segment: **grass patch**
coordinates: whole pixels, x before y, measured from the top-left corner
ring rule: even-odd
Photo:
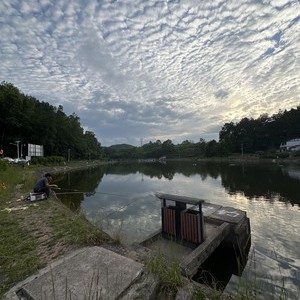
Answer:
[[[213,300],[223,300],[225,299],[224,295],[220,291],[212,289],[210,291],[204,290],[206,291],[202,290],[199,289],[194,292],[193,297],[194,300],[208,300],[206,299]],[[246,300],[246,298],[244,299]]]
[[[44,265],[36,253],[36,242],[28,233],[24,231],[14,219],[13,215],[7,213],[6,217],[1,215],[0,222],[0,257],[1,277],[0,298],[8,288],[9,288],[15,283],[22,280]]]
[[[57,211],[56,215],[51,217],[50,224],[54,230],[54,234],[55,238],[59,239],[63,238],[66,242],[82,246],[87,246],[98,245],[109,239],[108,235],[107,235],[102,231],[88,221],[83,213],[74,214],[69,210],[64,207],[58,211]]]
[[[149,256],[146,262],[146,266],[149,271],[154,274],[157,275],[160,280],[162,290],[168,293],[175,294],[179,287],[183,286],[183,279],[180,268],[178,260],[174,260],[168,264],[162,254],[158,253],[157,254]]]
[[[38,256],[36,250],[36,241],[22,226],[21,222],[19,222],[14,213],[9,213],[5,208],[11,207],[11,199],[15,192],[15,188],[17,184],[22,184],[24,185],[29,177],[24,176],[23,171],[20,167],[16,166],[17,167],[8,167],[0,172],[0,183],[1,187],[0,196],[0,273],[0,297],[1,299],[5,292],[15,283],[22,280],[42,266],[43,266],[43,263]]]
[[[39,201],[32,203],[25,201],[20,201],[21,196],[26,197],[29,193],[38,177],[46,171],[39,166],[31,166],[24,168],[18,165],[9,166],[1,168],[0,173],[0,300],[11,287],[33,274],[39,269],[45,266],[45,257],[47,262],[69,250],[82,246],[100,245],[110,237],[87,221],[83,213],[75,214],[61,203],[53,198],[45,201]]]
[[[20,183],[22,179],[22,175],[19,169],[11,167],[7,167],[4,171],[3,168],[0,172],[0,183],[1,187],[0,194],[0,206],[2,206],[5,204],[5,200],[9,200],[7,198],[8,196],[12,196],[14,189],[17,183]]]

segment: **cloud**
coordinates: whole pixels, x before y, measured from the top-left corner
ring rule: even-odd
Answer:
[[[214,94],[217,99],[222,99],[226,98],[229,94],[229,92],[225,90],[219,89],[221,90],[216,91]]]
[[[177,142],[187,139],[198,141],[201,136],[218,139],[218,131],[225,122],[237,121],[244,117],[257,117],[263,113],[275,114],[280,109],[288,109],[299,105],[300,44],[299,5],[298,1],[278,0],[267,3],[250,0],[239,2],[216,1],[202,2],[193,0],[171,1],[131,1],[125,0],[115,1],[87,2],[82,0],[54,2],[50,0],[36,1],[13,1],[3,0],[0,4],[1,39],[0,50],[1,63],[0,68],[1,79],[13,83],[25,93],[56,106],[63,105],[66,113],[75,112],[81,119],[82,125],[95,133],[103,145],[126,142],[138,145],[141,137],[145,140],[158,138],[162,140],[169,138]]]

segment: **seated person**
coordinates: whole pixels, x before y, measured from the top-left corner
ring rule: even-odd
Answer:
[[[37,193],[45,193],[47,197],[47,199],[50,195],[50,188],[53,187],[59,187],[55,184],[50,184],[52,180],[53,179],[51,174],[50,173],[46,173],[42,178],[38,180],[34,187],[34,192]]]

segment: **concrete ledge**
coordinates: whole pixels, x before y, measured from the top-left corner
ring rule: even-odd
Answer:
[[[194,276],[196,274],[199,267],[220,244],[224,239],[229,232],[231,226],[227,223],[223,223],[222,225],[215,229],[210,236],[208,236],[206,240],[191,253],[183,259],[180,265],[183,275],[190,277]]]
[[[44,299],[116,299],[121,296],[132,283],[139,278],[143,271],[143,265],[139,263],[108,250],[101,247],[89,247],[76,251],[65,257],[56,261],[49,266],[43,269],[37,274],[30,277],[13,288],[6,294],[4,299],[16,299],[16,293],[24,299],[38,300]]]

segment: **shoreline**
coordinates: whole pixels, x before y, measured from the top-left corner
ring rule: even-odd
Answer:
[[[31,191],[34,183],[39,176],[49,172],[56,173],[73,171],[106,164],[106,162],[95,162],[87,164],[84,162],[66,166],[30,166],[26,169],[21,166],[8,166],[7,170],[1,172],[1,186],[5,187],[0,195],[0,250],[2,257],[0,264],[1,268],[0,277],[0,299],[9,289],[55,260],[60,257],[78,249],[89,246],[101,246],[127,257],[130,250],[123,245],[116,242],[107,234],[86,219],[83,213],[75,213],[52,196],[48,199],[44,201],[32,201],[23,200]]]
[[[176,287],[171,290],[165,290],[160,288],[164,283],[148,270],[147,263],[150,254],[142,247],[128,246],[120,244],[87,220],[81,213],[77,214],[73,212],[56,199],[50,198],[44,201],[23,201],[20,197],[24,192],[28,194],[33,182],[42,174],[46,172],[56,173],[74,171],[107,164],[107,162],[99,162],[91,164],[78,164],[71,166],[61,166],[31,167],[24,169],[18,165],[10,168],[14,175],[19,174],[21,178],[11,191],[10,196],[4,202],[7,209],[3,211],[3,199],[0,197],[0,225],[3,220],[2,216],[6,215],[7,221],[11,222],[10,216],[14,221],[14,227],[21,239],[15,239],[8,253],[15,258],[7,262],[0,275],[0,297],[15,294],[16,288],[21,286],[28,278],[33,278],[46,267],[81,249],[87,247],[98,246],[142,264],[145,268],[144,273],[138,281],[132,283],[132,290],[136,289],[140,296],[149,294],[148,279],[156,283],[150,295],[147,299],[175,299],[177,293],[189,286],[195,289],[203,291],[208,295],[212,292],[210,288],[196,283],[192,284],[189,280],[183,277],[184,284]],[[29,239],[33,246],[25,251],[20,252],[20,246]],[[16,269],[12,270],[12,265],[16,265]],[[18,273],[16,277],[9,273]],[[140,284],[145,287],[140,289]],[[9,245],[8,240],[4,244]],[[29,263],[22,265],[24,261]],[[221,299],[227,299],[225,295]]]
[[[115,241],[86,219],[81,213],[77,214],[73,212],[59,201],[51,198],[46,201],[38,201],[34,202],[20,201],[20,195],[27,193],[33,187],[32,183],[42,174],[48,172],[52,173],[69,172],[119,162],[94,161],[90,162],[82,161],[84,162],[73,162],[69,165],[57,166],[31,166],[24,169],[20,166],[12,166],[11,170],[18,172],[19,179],[11,190],[11,193],[7,199],[0,199],[6,203],[0,203],[0,219],[5,214],[12,217],[14,219],[0,220],[0,225],[9,223],[14,221],[13,226],[19,230],[22,238],[15,242],[12,248],[13,253],[7,252],[14,257],[24,254],[20,251],[21,243],[32,238],[32,243],[36,245],[27,253],[23,257],[19,257],[7,264],[7,268],[0,272],[0,285],[6,284],[6,287],[0,289],[0,298],[9,288],[20,282],[40,269],[64,255],[87,246],[100,246],[126,257],[128,257],[138,262],[145,263],[145,253],[139,253],[132,249]],[[24,270],[14,270],[14,272],[21,272],[15,278],[13,275],[9,282],[5,283],[6,279],[10,276],[5,273],[9,273],[9,264],[19,264],[19,269],[23,268],[22,265],[22,260],[31,260],[32,254],[36,252],[34,264],[24,267]],[[239,163],[242,161],[227,160],[224,162],[233,163]],[[11,208],[10,212],[1,210]],[[254,163],[267,162],[260,160]],[[272,160],[268,159],[267,163],[272,163]],[[3,228],[9,232],[11,228]],[[208,160],[212,162],[218,162],[215,160]]]

